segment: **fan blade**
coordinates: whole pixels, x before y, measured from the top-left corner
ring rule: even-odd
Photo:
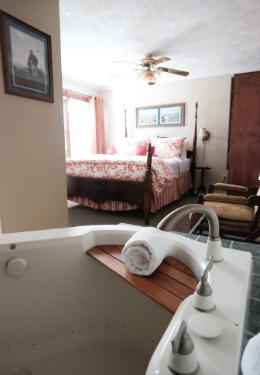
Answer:
[[[167,72],[173,74],[181,75],[184,76],[188,76],[189,74],[189,72],[182,71],[178,70],[174,70],[174,69],[159,67],[161,68],[158,68],[164,72]]]
[[[136,71],[137,70],[139,69],[135,69],[130,71],[129,71],[118,74],[114,76],[108,77],[110,78],[114,78],[121,75]]]
[[[158,59],[153,62],[152,65],[157,65],[164,62],[171,60],[170,58],[166,57],[162,57]]]
[[[113,62],[117,63],[121,63],[132,64],[137,65],[139,64],[131,62],[119,61],[113,61]]]
[[[154,85],[156,83],[154,82],[149,82],[148,85]]]

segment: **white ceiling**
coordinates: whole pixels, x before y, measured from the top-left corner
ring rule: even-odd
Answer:
[[[165,82],[181,79],[185,79],[236,73],[260,70],[260,0],[83,0],[60,0],[61,48],[63,77],[89,87],[101,90],[128,84],[133,81],[132,72],[117,78],[108,78],[116,74],[134,69],[135,65],[114,63],[115,60],[137,62],[146,54],[151,53],[156,59],[164,55],[172,59],[160,66],[189,71],[190,75],[186,77],[181,77],[163,72],[160,81]]]

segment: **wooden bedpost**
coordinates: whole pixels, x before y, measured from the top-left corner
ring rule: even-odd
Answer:
[[[151,143],[149,143],[147,150],[148,150],[147,157],[147,168],[145,174],[144,194],[144,208],[143,208],[145,219],[145,225],[149,225],[149,216],[151,212],[152,189],[152,174],[151,170],[152,158],[152,152]]]
[[[126,113],[126,109],[124,110],[125,116],[125,136],[127,139],[127,124]]]
[[[193,185],[193,187],[191,190],[191,194],[194,194],[195,183],[196,165],[196,153],[197,135],[197,122],[198,102],[196,102],[195,107],[195,125],[193,141],[193,154],[191,166],[190,168]]]

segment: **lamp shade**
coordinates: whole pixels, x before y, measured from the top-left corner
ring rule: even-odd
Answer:
[[[109,154],[117,154],[117,152],[115,146],[110,146],[106,153]]]
[[[144,75],[143,80],[143,81],[154,82],[154,81],[153,77],[152,72],[148,72]]]
[[[208,137],[207,133],[206,128],[200,128],[199,137],[201,138],[205,138],[203,137],[207,138]]]

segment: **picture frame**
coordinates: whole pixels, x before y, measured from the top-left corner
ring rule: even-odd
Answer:
[[[147,127],[158,126],[159,124],[159,111],[157,107],[145,107],[147,108],[139,107],[141,108],[137,108],[137,121],[138,127]]]
[[[160,127],[179,126],[185,126],[185,103],[178,103],[176,104],[170,104],[157,106],[143,107],[136,107],[136,127],[139,128]]]
[[[5,93],[53,103],[54,102],[53,81],[52,52],[51,43],[51,37],[43,32],[31,26],[7,13],[0,10],[0,37],[2,56]]]

